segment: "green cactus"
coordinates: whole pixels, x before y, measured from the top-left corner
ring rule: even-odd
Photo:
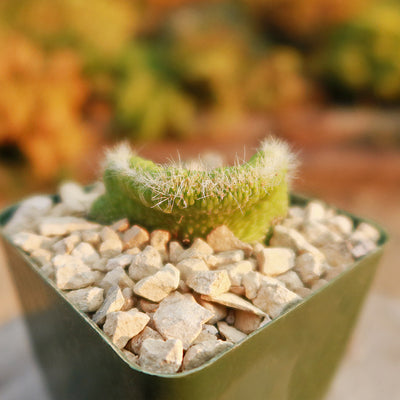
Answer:
[[[167,229],[175,236],[181,239],[191,239],[205,236],[215,227],[223,224],[227,226],[241,239],[248,242],[264,239],[270,226],[286,215],[288,204],[288,181],[294,165],[294,158],[286,144],[273,139],[263,142],[260,150],[245,164],[209,170],[204,166],[195,170],[186,169],[181,162],[163,166],[141,158],[131,152],[128,146],[121,145],[107,154],[104,178],[106,193],[95,202],[90,213],[90,218],[103,223],[108,223],[127,216],[131,222],[141,224],[149,229],[162,228]]]

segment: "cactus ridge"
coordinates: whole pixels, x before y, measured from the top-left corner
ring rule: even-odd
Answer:
[[[287,206],[287,183],[296,162],[286,143],[271,138],[263,142],[260,149],[248,162],[241,165],[238,160],[234,166],[210,169],[205,165],[201,165],[194,170],[186,168],[182,161],[172,161],[164,167],[139,157],[127,145],[121,144],[106,154],[104,181],[108,192],[93,205],[91,216],[100,221],[109,222],[114,219],[127,216],[134,222],[141,223],[150,228],[167,227],[180,238],[191,238],[195,235],[204,236],[214,226],[225,224],[244,239],[261,234],[245,234],[253,213],[266,212],[253,222],[257,225],[255,231],[261,231],[257,226],[264,223],[263,234],[265,234],[272,219],[283,215]],[[276,197],[280,198],[280,204],[268,206],[268,202]],[[277,212],[271,212],[275,206]]]

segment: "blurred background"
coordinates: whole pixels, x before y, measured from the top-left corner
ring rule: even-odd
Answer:
[[[368,216],[384,225],[392,237],[357,331],[328,399],[400,399],[400,345],[398,339],[400,331],[400,273],[396,251],[400,242],[400,0],[85,0],[1,0],[0,5],[0,208],[34,192],[54,192],[61,180],[73,179],[84,184],[98,178],[100,161],[106,147],[122,140],[130,141],[144,155],[162,163],[179,152],[182,158],[196,157],[199,152],[218,153],[230,163],[237,153],[251,155],[261,139],[272,133],[290,142],[302,162],[293,190],[315,196],[360,215]],[[0,267],[0,330],[21,313],[2,259]]]

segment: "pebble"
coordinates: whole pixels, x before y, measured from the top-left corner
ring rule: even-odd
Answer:
[[[227,310],[226,306],[219,304],[213,303],[205,300],[200,297],[196,299],[201,306],[210,311],[213,315],[213,317],[207,322],[210,324],[214,324],[219,321],[224,319],[227,315]]]
[[[137,365],[139,361],[139,357],[131,352],[125,349],[122,349],[122,353],[124,354],[127,359],[129,363],[136,365]]]
[[[69,291],[66,295],[69,301],[77,307],[80,311],[85,312],[94,312],[98,310],[102,304],[104,299],[104,291],[102,288],[94,287],[87,288]]]
[[[133,353],[138,354],[140,353],[140,349],[144,340],[149,339],[149,338],[159,340],[163,340],[162,336],[155,330],[151,328],[147,325],[140,333],[136,335],[128,342],[127,346],[128,350],[132,351]]]
[[[217,254],[211,255],[205,258],[205,262],[212,268],[215,268],[221,266],[239,262],[243,260],[244,260],[244,254],[243,250],[231,250],[233,251],[229,251],[221,252]]]
[[[294,292],[302,298],[305,298],[309,296],[312,292],[313,291],[309,288],[305,287],[301,287],[294,290]]]
[[[222,270],[226,270],[229,276],[230,281],[233,286],[239,286],[239,288],[242,284],[242,280],[244,275],[251,271],[255,268],[253,263],[251,261],[247,260],[243,260],[232,264],[224,265],[220,267],[218,267]]]
[[[153,317],[155,326],[160,334],[166,339],[179,339],[183,342],[183,347],[186,351],[202,330],[202,325],[214,316],[211,312],[198,304],[195,300],[192,295],[188,294],[183,295],[177,292],[175,292],[163,300],[160,304]]]
[[[182,246],[179,242],[175,241],[173,241],[169,243],[169,261],[174,264],[178,264],[178,260],[181,254],[184,250]]]
[[[171,235],[169,231],[163,230],[154,230],[150,235],[150,245],[157,249],[160,253],[164,262],[168,261],[168,256],[167,245],[170,239],[171,239]]]
[[[185,282],[191,274],[197,272],[204,271],[208,271],[209,269],[207,265],[202,259],[194,258],[188,258],[183,260],[176,264],[176,266],[179,270],[180,271],[181,277]]]
[[[326,226],[334,232],[340,235],[345,238],[347,238],[351,233],[353,229],[353,221],[348,217],[344,215],[335,215],[326,221]]]
[[[112,224],[110,228],[115,231],[118,232],[125,232],[129,227],[130,226],[129,221],[127,218],[123,218],[123,219],[117,221]]]
[[[128,266],[132,263],[133,259],[134,256],[130,254],[122,254],[108,260],[107,261],[105,266],[105,270],[110,271],[118,267],[124,268]]]
[[[135,306],[136,302],[136,298],[134,295],[133,289],[129,287],[126,287],[122,289],[122,293],[125,301],[123,307],[120,309],[123,311],[127,311],[131,309]]]
[[[159,305],[160,304],[149,301],[145,299],[139,299],[139,306],[141,310],[147,313],[154,313],[157,309]]]
[[[231,282],[228,274],[226,270],[218,270],[216,271],[200,271],[194,272],[190,274],[186,281],[187,285],[192,288],[196,292],[202,294],[214,296],[227,292],[231,286]]]
[[[327,280],[323,279],[319,279],[319,280],[313,283],[311,287],[311,290],[314,291],[319,289],[325,286],[328,282]]]
[[[34,260],[42,266],[49,263],[50,262],[52,257],[52,253],[48,250],[47,250],[40,248],[35,250],[29,255],[34,259]]]
[[[182,370],[190,370],[200,366],[214,357],[228,349],[233,345],[228,342],[220,340],[208,340],[195,344],[188,349],[183,360]]]
[[[221,321],[217,323],[218,329],[220,333],[226,340],[230,342],[235,343],[239,342],[247,337],[247,335],[239,330],[227,324],[226,322]]]
[[[123,235],[122,239],[123,245],[125,249],[128,248],[136,247],[141,248],[149,242],[150,236],[147,230],[137,225],[134,225],[134,226],[127,230]]]
[[[171,264],[167,264],[153,275],[144,278],[137,282],[133,289],[136,294],[149,300],[154,302],[158,302],[162,300],[167,297],[170,292],[174,290],[179,286],[180,276],[180,271],[175,267]]]
[[[253,313],[247,311],[239,310],[235,310],[235,316],[234,327],[246,334],[249,334],[255,330],[259,327],[262,319],[262,317]]]
[[[249,272],[243,276],[242,281],[243,286],[245,290],[245,294],[247,298],[251,300],[255,298],[261,285],[262,278],[261,274],[255,271],[251,271]]]
[[[117,311],[121,310],[125,302],[125,299],[123,295],[119,286],[115,285],[109,290],[102,305],[92,317],[93,321],[98,324],[102,324],[105,320],[107,314]]]
[[[57,255],[70,254],[76,246],[80,243],[81,243],[81,236],[78,232],[74,232],[68,236],[56,242],[52,245],[52,249],[55,253]]]
[[[254,297],[253,303],[258,307],[269,315],[273,319],[277,317],[290,305],[297,302],[301,299],[297,294],[282,286],[268,283],[263,281],[259,290],[255,299]]]
[[[104,332],[109,336],[112,342],[120,349],[124,348],[130,339],[140,333],[146,326],[150,319],[148,315],[139,311],[136,308],[129,311],[119,311],[108,313],[103,328]]]
[[[99,195],[95,192],[86,192],[83,187],[78,184],[74,182],[65,182],[60,186],[59,191],[60,196],[62,204],[65,206],[70,214],[83,214],[88,212],[92,204]]]
[[[260,272],[266,275],[273,276],[279,275],[284,273],[293,268],[294,265],[295,255],[294,251],[286,248],[275,247],[273,248],[266,248],[257,253],[257,259],[260,270]]]
[[[126,273],[122,267],[118,267],[106,273],[100,284],[100,286],[105,290],[106,294],[110,288],[115,285],[119,285],[122,289],[126,287],[133,289],[135,284]]]
[[[294,291],[294,290],[299,288],[304,287],[304,285],[298,274],[294,271],[292,270],[290,271],[289,271],[284,274],[277,276],[276,279],[277,279],[285,285],[289,290]]]
[[[167,374],[172,374],[177,372],[181,367],[183,355],[183,351],[182,342],[178,339],[170,339],[165,341],[149,338],[144,341],[141,347],[139,361],[140,366],[144,369],[154,373]]]
[[[86,230],[81,232],[82,240],[83,241],[92,245],[93,246],[97,246],[99,245],[101,241],[100,232],[96,230]]]
[[[325,219],[326,217],[326,209],[324,204],[318,201],[310,201],[307,205],[304,210],[304,219],[306,222],[311,221],[321,221]]]
[[[362,234],[369,239],[375,242],[375,243],[379,240],[380,236],[380,233],[378,229],[371,225],[365,222],[361,222],[357,227],[355,231],[355,234],[360,233]]]
[[[59,289],[78,289],[86,287],[94,283],[96,276],[95,272],[90,269],[81,259],[70,255],[57,255],[52,261],[55,268],[55,278],[56,284]]]
[[[224,305],[231,308],[236,309],[247,311],[251,312],[257,315],[264,316],[266,315],[263,311],[244,299],[232,293],[225,293],[215,296],[202,295],[202,299],[209,301]]]
[[[75,247],[71,253],[71,255],[79,258],[85,263],[88,265],[92,265],[100,260],[100,257],[96,250],[88,243],[82,242],[77,246]]]
[[[101,243],[100,247],[99,248],[100,255],[104,258],[112,258],[118,256],[122,251],[123,247],[121,242],[119,238],[117,239],[108,239]]]
[[[333,267],[340,266],[347,266],[351,265],[354,261],[351,251],[351,246],[349,242],[342,241],[342,242],[328,244],[320,248],[321,251],[324,255],[328,264]]]
[[[161,256],[157,250],[152,246],[147,245],[143,251],[138,254],[134,256],[132,263],[129,268],[129,275],[133,280],[137,281],[142,279],[157,272],[162,266],[162,261]]]
[[[325,225],[323,223],[319,222],[312,221],[304,224],[303,229],[303,233],[306,239],[314,246],[318,248],[331,243],[336,242],[342,242],[342,237],[338,234],[331,230]]]
[[[192,346],[195,344],[211,340],[218,340],[218,329],[214,326],[210,324],[204,324],[200,333],[194,341]]]
[[[295,265],[295,270],[299,275],[304,283],[310,284],[314,281],[319,279],[322,274],[326,271],[327,266],[325,260],[321,257],[313,253],[305,253],[297,257]]]
[[[219,252],[230,251],[239,249],[244,251],[247,256],[251,255],[253,250],[252,246],[239,240],[226,225],[221,225],[209,233],[207,237],[207,243],[213,248],[215,252]]]
[[[46,237],[32,233],[22,231],[12,235],[11,239],[16,245],[20,247],[25,251],[30,253],[41,248],[42,244],[48,239]]]
[[[100,225],[96,223],[91,222],[83,218],[74,217],[70,216],[66,216],[62,217],[44,217],[39,224],[39,231],[41,235],[48,236],[62,236],[67,235],[73,232],[78,231],[94,229],[98,228]]]
[[[178,262],[182,261],[182,260],[195,258],[204,259],[208,256],[212,254],[213,254],[213,249],[203,240],[199,238],[196,238],[190,247],[179,254],[178,258]]]

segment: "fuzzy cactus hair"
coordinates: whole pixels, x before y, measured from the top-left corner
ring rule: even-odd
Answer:
[[[137,156],[127,145],[120,145],[106,154],[104,178],[106,193],[97,200],[91,208],[90,218],[103,223],[109,223],[126,216],[133,223],[138,223],[150,229],[166,228],[176,237],[183,239],[206,236],[215,226],[226,225],[241,239],[248,242],[264,239],[271,225],[286,215],[288,206],[288,183],[295,164],[295,160],[286,143],[270,138],[263,142],[258,152],[246,163],[221,168],[209,169],[203,166],[194,170],[185,168],[183,162],[172,162],[168,165],[162,166]]]

